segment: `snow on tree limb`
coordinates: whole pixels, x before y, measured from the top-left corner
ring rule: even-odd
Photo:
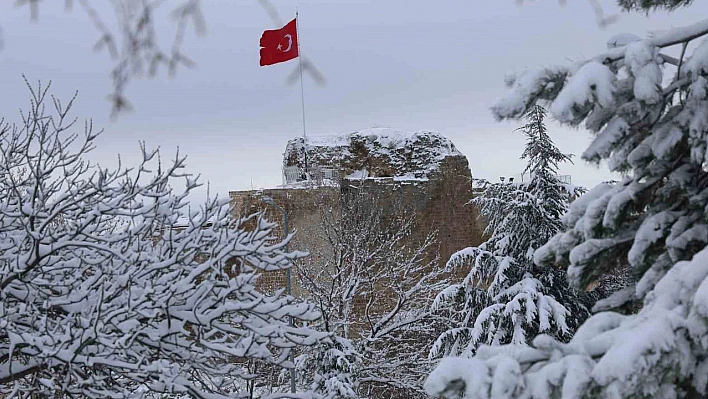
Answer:
[[[681,7],[689,6],[694,0],[618,0],[618,5],[628,11],[645,11],[647,12],[654,9],[665,9],[672,10]]]
[[[580,98],[586,99],[591,103],[596,103],[605,108],[611,106],[608,102],[612,91],[608,86],[613,84],[608,79],[607,71],[591,71],[586,68],[600,69],[597,64],[608,65],[624,59],[629,53],[630,57],[637,52],[632,49],[638,46],[657,49],[691,41],[704,36],[708,33],[708,19],[687,26],[673,29],[666,33],[637,42],[627,46],[617,47],[583,62],[578,63],[570,68],[557,66],[532,70],[523,73],[512,82],[511,90],[496,102],[491,109],[494,116],[498,119],[513,119],[521,117],[528,108],[538,100],[553,101],[559,97],[563,103],[553,104],[553,114],[562,121],[577,124],[585,118],[583,117],[575,121],[567,115],[573,105],[582,105],[583,101],[576,100]],[[567,85],[565,81],[576,74],[587,77],[582,79],[576,78],[577,83],[584,82],[566,90],[565,96],[573,96],[576,101],[563,100],[563,95],[558,95]],[[595,94],[594,99],[589,98],[585,90],[592,90]]]
[[[83,134],[75,133],[74,119],[69,117],[72,101],[65,106],[57,99],[48,105],[48,86],[31,89],[31,102],[19,126],[3,122],[0,137],[0,364],[0,391],[21,391],[41,398],[62,395],[89,397],[139,397],[146,391],[189,394],[196,397],[225,398],[240,392],[242,383],[253,376],[243,367],[246,359],[259,359],[280,367],[293,367],[286,356],[294,347],[313,344],[324,335],[303,327],[289,326],[288,318],[312,322],[318,315],[312,306],[284,296],[265,296],[254,289],[258,270],[286,268],[303,254],[283,252],[285,243],[272,238],[275,225],[256,215],[237,220],[231,219],[226,201],[209,198],[197,212],[188,209],[187,194],[199,184],[184,171],[184,157],[178,154],[167,165],[159,161],[159,152],[143,149],[143,161],[135,168],[104,169],[83,160],[98,135],[87,122]],[[171,187],[174,179],[186,182],[183,191]]]
[[[579,289],[586,289],[608,275],[627,269],[632,279],[626,289],[598,303],[597,310],[605,310],[589,318],[568,343],[541,334],[526,348],[512,345],[480,348],[474,359],[450,359],[447,366],[432,373],[427,386],[429,394],[447,394],[454,390],[475,394],[474,398],[492,398],[495,392],[504,392],[506,397],[565,398],[700,398],[708,394],[708,359],[706,306],[708,250],[708,179],[706,149],[708,138],[708,53],[705,38],[682,65],[680,59],[672,81],[661,80],[660,71],[669,72],[657,49],[708,36],[708,20],[608,51],[569,70],[569,79],[539,81],[505,96],[513,106],[506,108],[503,103],[493,108],[498,118],[519,117],[518,104],[550,103],[565,124],[584,125],[597,136],[582,158],[594,162],[606,160],[610,169],[624,174],[621,182],[601,184],[577,200],[563,220],[568,227],[535,252],[534,261],[539,266],[567,266],[569,280]],[[483,375],[472,377],[447,372],[457,364],[471,364]],[[590,78],[574,79],[590,64],[607,67]],[[613,85],[611,102],[601,94],[597,82]],[[498,380],[500,370],[519,370]],[[624,308],[629,301],[640,305],[638,310]],[[556,94],[549,97],[548,85],[553,85]],[[557,103],[565,96],[574,100]],[[574,89],[568,82],[581,82]]]
[[[537,397],[551,397],[578,398],[587,397],[589,391],[605,386],[620,397],[666,397],[672,393],[667,391],[677,377],[695,375],[694,389],[705,393],[707,365],[696,346],[706,334],[705,319],[708,313],[705,303],[708,284],[708,250],[703,250],[691,260],[677,263],[655,288],[655,295],[646,302],[644,308],[636,315],[624,316],[609,312],[597,314],[587,321],[568,344],[556,343],[541,335],[534,343],[535,348],[487,347],[481,349],[476,359],[448,359],[427,379],[426,390],[431,395],[442,395],[451,385],[476,394],[475,398],[494,398],[493,391],[503,389],[511,393],[505,397],[522,397],[522,390],[512,391],[517,387],[525,387]],[[496,380],[494,371],[500,361],[509,362],[523,372],[504,380]],[[480,372],[473,374],[460,367],[471,362]],[[693,337],[693,342],[682,338],[675,340],[674,335]],[[454,375],[450,369],[465,370]]]
[[[485,184],[483,193],[472,201],[480,207],[481,215],[487,223],[485,233],[491,237],[480,246],[465,248],[453,254],[447,264],[447,268],[452,271],[471,265],[465,279],[440,291],[432,305],[434,311],[440,313],[447,311],[451,317],[451,326],[437,338],[430,352],[432,358],[455,355],[473,356],[481,345],[499,345],[511,343],[525,345],[537,335],[543,333],[553,334],[556,338],[567,339],[571,333],[588,314],[587,308],[581,302],[578,294],[569,288],[564,278],[558,278],[558,270],[552,267],[536,267],[531,262],[537,249],[543,245],[564,227],[560,219],[567,209],[571,194],[556,176],[559,163],[570,161],[570,155],[564,154],[554,145],[544,124],[545,110],[537,105],[526,112],[528,123],[518,129],[527,136],[527,145],[521,157],[528,160],[526,170],[531,176],[530,182]]]
[[[322,208],[319,227],[331,247],[314,249],[313,256],[298,263],[297,269],[303,290],[312,297],[323,317],[316,324],[318,328],[340,335],[332,342],[304,351],[299,363],[305,375],[315,375],[315,391],[328,398],[336,392],[345,397],[380,397],[394,395],[409,397],[424,397],[422,383],[434,364],[427,356],[428,345],[439,332],[439,321],[431,315],[429,307],[435,293],[443,288],[442,272],[438,267],[437,250],[433,247],[434,232],[420,237],[414,234],[418,221],[396,200],[382,199],[366,193],[366,187],[355,192],[343,194],[337,206]]]

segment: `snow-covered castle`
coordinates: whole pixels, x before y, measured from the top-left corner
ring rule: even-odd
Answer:
[[[268,197],[288,212],[290,230],[298,230],[290,249],[310,250],[326,243],[318,230],[322,206],[339,206],[341,199],[353,190],[371,195],[384,210],[405,209],[414,213],[419,224],[410,239],[421,240],[431,231],[438,231],[430,256],[439,256],[441,268],[451,254],[465,247],[481,244],[483,227],[474,206],[467,204],[472,197],[471,172],[466,157],[460,153],[449,139],[432,132],[411,133],[385,128],[373,128],[344,135],[309,138],[306,145],[303,138],[296,138],[287,143],[283,159],[283,185],[270,189],[229,192],[236,217],[266,208],[268,220],[281,221],[283,216],[273,207],[268,207],[263,198]],[[265,283],[273,288],[283,286],[283,274],[273,273],[265,277]]]

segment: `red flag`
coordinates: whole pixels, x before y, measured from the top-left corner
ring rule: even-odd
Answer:
[[[265,30],[260,40],[260,65],[265,66],[287,61],[298,57],[299,53],[298,48],[298,43],[296,23],[297,19],[293,20],[280,29],[274,30]]]

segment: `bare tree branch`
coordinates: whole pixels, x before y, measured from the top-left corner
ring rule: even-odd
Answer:
[[[191,395],[195,397],[227,398],[244,393],[253,377],[246,363],[259,362],[274,370],[294,367],[288,356],[298,346],[314,344],[328,335],[288,323],[292,317],[300,324],[319,317],[311,304],[295,303],[291,297],[263,295],[254,289],[258,270],[280,270],[304,254],[283,251],[291,236],[280,242],[272,236],[276,225],[266,221],[258,214],[233,221],[227,201],[210,197],[197,212],[190,209],[186,197],[200,183],[185,171],[185,157],[177,153],[172,161],[163,164],[159,152],[142,146],[143,160],[134,168],[103,169],[84,160],[99,134],[86,122],[82,135],[70,113],[74,98],[65,103],[49,95],[49,86],[29,85],[31,105],[21,113],[21,124],[0,123],[0,353],[0,394],[23,392],[34,398],[81,397],[95,398],[139,396],[142,391]],[[228,274],[227,264],[241,264],[239,273]],[[186,184],[182,191],[170,187],[177,180]]]

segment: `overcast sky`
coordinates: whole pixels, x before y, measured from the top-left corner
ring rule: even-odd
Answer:
[[[487,109],[504,90],[504,75],[524,68],[571,62],[603,52],[607,39],[615,33],[631,32],[639,35],[691,23],[708,16],[708,1],[671,14],[623,14],[618,22],[603,30],[597,27],[592,9],[585,0],[572,0],[563,8],[554,0],[540,0],[517,7],[515,0],[409,0],[289,1],[273,1],[283,19],[293,18],[297,2],[302,53],[309,57],[326,76],[328,84],[321,88],[305,77],[307,129],[310,135],[346,133],[379,125],[412,131],[429,130],[448,136],[467,157],[475,177],[492,179],[520,173],[525,163],[518,159],[524,144],[523,135],[513,132],[518,123],[496,123]],[[17,110],[26,104],[27,94],[21,77],[23,73],[31,80],[53,80],[54,94],[68,98],[77,88],[80,92],[74,115],[93,118],[96,125],[106,130],[91,158],[107,165],[114,164],[118,152],[129,162],[138,160],[140,139],[171,154],[178,147],[188,155],[189,171],[200,173],[216,192],[280,185],[282,154],[288,139],[302,134],[299,85],[287,86],[284,79],[297,65],[297,61],[259,68],[259,38],[263,30],[276,27],[255,0],[204,0],[208,35],[197,39],[190,33],[184,49],[197,63],[196,69],[182,69],[174,80],[164,77],[134,82],[127,92],[135,110],[110,121],[110,103],[104,100],[111,90],[108,55],[91,51],[97,35],[91,23],[78,9],[66,14],[62,1],[43,2],[38,23],[30,23],[28,10],[4,1],[0,7],[4,46],[0,53],[0,115],[17,121]],[[580,154],[591,139],[587,131],[563,129],[549,122],[552,137],[564,152]],[[589,166],[577,158],[575,165],[562,167],[561,173],[571,174],[575,183],[590,186],[611,177],[606,169]],[[602,2],[607,13],[618,12],[613,0]],[[162,29],[169,36],[173,27],[166,23]]]

